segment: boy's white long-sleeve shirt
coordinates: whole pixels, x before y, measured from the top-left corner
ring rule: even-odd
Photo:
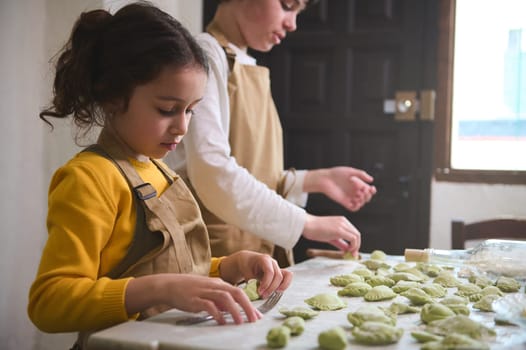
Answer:
[[[190,182],[203,204],[212,212],[224,221],[272,242],[289,250],[295,245],[302,233],[307,215],[304,209],[308,195],[302,191],[306,171],[286,172],[285,188],[288,194],[286,200],[254,177],[232,157],[228,140],[229,134],[230,116],[228,87],[228,63],[224,50],[210,34],[202,33],[197,36],[197,40],[208,56],[210,69],[204,98],[196,107],[186,135],[175,151],[168,154],[165,160],[177,173]],[[254,59],[232,45],[233,49],[237,52],[236,61],[242,64],[256,64]]]

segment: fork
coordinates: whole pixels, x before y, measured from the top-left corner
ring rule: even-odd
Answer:
[[[274,291],[266,300],[266,301],[257,308],[262,314],[266,313],[272,309],[279,301],[283,295],[283,291]],[[178,320],[174,323],[177,325],[191,325],[201,323],[213,319],[213,315],[208,315],[204,316],[198,316],[190,317]]]

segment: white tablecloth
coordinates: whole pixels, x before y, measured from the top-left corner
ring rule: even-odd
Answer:
[[[190,315],[177,310],[171,310],[141,322],[128,322],[96,333],[91,336],[88,343],[88,350],[107,349],[230,349],[250,349],[259,350],[266,349],[266,335],[269,329],[282,323],[284,316],[277,310],[282,307],[307,306],[303,300],[319,293],[328,292],[336,294],[340,288],[331,285],[329,281],[330,277],[351,272],[361,264],[356,261],[315,258],[296,265],[289,269],[294,272],[293,282],[277,306],[256,323],[247,323],[240,325],[217,325],[213,320],[205,323],[189,326],[175,326],[175,320]],[[304,333],[296,337],[292,336],[286,349],[318,349],[317,337],[320,332],[335,326],[350,330],[351,326],[346,317],[347,313],[354,311],[365,302],[362,298],[341,298],[348,303],[348,307],[337,311],[323,311],[313,319],[307,320]],[[495,313],[481,312],[473,309],[470,317],[496,329],[497,333],[496,341],[490,343],[491,349],[526,349],[526,330],[515,326],[496,326],[493,320]],[[405,329],[404,335],[398,343],[381,347],[365,346],[354,343],[349,331],[349,349],[372,349],[376,348],[408,350],[419,349],[420,345],[410,336],[410,331],[421,325],[419,314],[398,315],[397,326]],[[373,303],[379,306],[389,306],[394,300],[408,302],[406,298],[397,295],[396,299]],[[401,257],[393,257],[388,262],[393,265],[401,261]]]

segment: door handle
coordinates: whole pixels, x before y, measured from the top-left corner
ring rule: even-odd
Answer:
[[[395,99],[388,99],[384,100],[384,113],[389,114],[394,114],[395,121],[403,122],[410,121],[416,121],[416,115],[418,112],[421,120],[434,121],[435,99],[436,94],[434,90],[422,90],[418,95],[416,91],[395,91]]]

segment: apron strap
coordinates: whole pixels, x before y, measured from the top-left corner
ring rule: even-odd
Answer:
[[[219,27],[216,22],[212,21],[206,28],[206,31],[216,39],[225,52],[227,59],[229,67],[229,72],[233,71],[236,61],[236,54],[233,49],[229,47],[228,42],[226,38],[222,33]]]
[[[179,222],[175,219],[173,205],[169,200],[162,201],[157,195],[155,188],[150,183],[145,183],[120,149],[111,139],[99,137],[99,145],[112,159],[124,175],[136,195],[144,206],[146,223],[150,231],[155,232],[163,232],[164,240],[161,250],[165,249],[170,245],[172,240],[175,253],[174,259],[178,266],[180,271],[192,271],[192,260],[186,249],[187,245],[184,234],[174,234],[183,230]],[[172,186],[174,182],[174,177],[156,161],[151,160],[160,170]]]
[[[143,257],[152,252],[163,245],[163,236],[158,232],[150,232],[146,223],[145,216],[144,204],[142,204],[143,199],[138,195],[138,191],[134,191],[136,202],[136,222],[135,229],[132,241],[124,258],[106,274],[106,276],[114,279],[119,277]],[[124,177],[125,175],[122,169],[115,161],[100,145],[93,144],[82,151],[89,151],[100,155],[113,162],[122,174]]]

